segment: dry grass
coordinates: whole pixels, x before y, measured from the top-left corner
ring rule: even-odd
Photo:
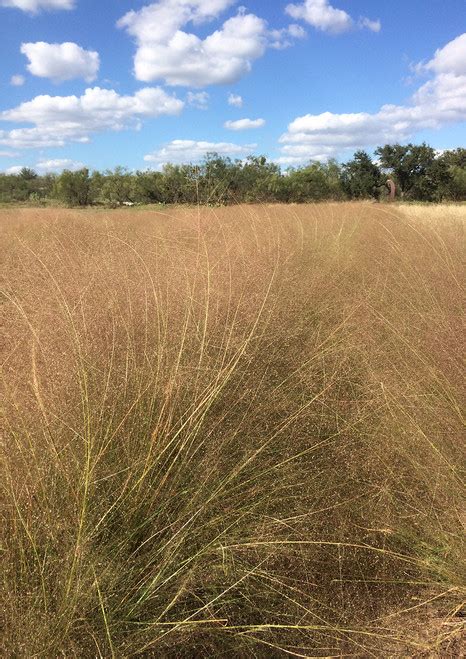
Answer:
[[[446,221],[457,221],[461,223],[465,223],[466,211],[466,204],[455,204],[402,204],[396,206],[399,212],[410,219],[423,220],[431,223],[440,222],[442,226]]]
[[[425,211],[364,204],[331,204],[314,206],[125,212],[10,210],[0,212],[4,233],[4,347],[5,421],[3,451],[4,657],[105,657],[460,656],[462,623],[458,615],[464,593],[462,525],[463,393],[462,322],[465,209],[426,221]]]

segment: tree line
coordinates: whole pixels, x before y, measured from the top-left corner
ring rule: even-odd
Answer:
[[[0,174],[0,202],[45,204],[54,200],[69,206],[106,205],[114,207],[127,204],[198,204],[269,203],[273,202],[300,203],[333,200],[383,200],[388,197],[387,182],[389,178],[395,183],[397,198],[409,201],[437,202],[448,201],[466,201],[466,148],[439,152],[424,143],[420,145],[386,145],[376,149],[374,161],[366,151],[358,150],[348,162],[340,163],[332,159],[325,163],[315,162],[282,171],[279,165],[263,156],[250,156],[244,160],[234,159],[210,152],[200,164],[166,164],[160,172],[151,170],[131,172],[121,167],[103,172],[95,171],[91,172],[86,168],[75,171],[66,170],[59,174],[38,175],[33,169],[24,168],[17,174]]]

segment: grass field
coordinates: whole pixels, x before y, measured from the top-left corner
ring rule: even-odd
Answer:
[[[308,206],[244,206],[219,209],[96,211],[4,209],[0,214],[3,236],[3,376],[5,404],[3,443],[3,657],[452,657],[461,656],[464,588],[464,249],[466,207],[423,207],[349,203]]]

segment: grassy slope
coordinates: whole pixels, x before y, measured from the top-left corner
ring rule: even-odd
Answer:
[[[459,643],[462,588],[462,395],[462,262],[464,251],[464,209],[428,216],[429,210],[351,204],[294,207],[236,207],[218,210],[79,212],[60,210],[5,210],[0,213],[6,248],[3,314],[6,337],[3,368],[6,398],[3,489],[5,656],[177,656],[404,656],[435,656]]]

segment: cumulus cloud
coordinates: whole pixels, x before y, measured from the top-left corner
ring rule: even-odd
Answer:
[[[333,7],[328,0],[306,0],[297,4],[289,4],[285,10],[288,15],[297,20],[302,20],[319,30],[335,34],[339,34],[350,30],[357,26],[368,29],[375,32],[379,32],[381,28],[380,21],[374,21],[367,18],[363,17],[356,23],[350,15],[343,10]]]
[[[207,153],[214,152],[224,156],[233,156],[240,157],[249,155],[257,148],[257,144],[238,145],[233,143],[184,140],[173,140],[158,150],[145,156],[144,159],[146,162],[155,163],[157,167],[161,167],[167,163],[180,163],[199,162]]]
[[[4,170],[4,173],[8,175],[17,175],[21,172],[24,167],[24,165],[16,165],[8,168]]]
[[[418,68],[422,71],[423,68],[428,71],[432,71],[437,74],[454,74],[458,76],[462,75],[466,75],[466,33],[463,33],[441,48],[437,50],[433,58],[426,64],[420,64]]]
[[[30,73],[36,76],[50,79],[57,83],[78,78],[82,78],[87,82],[91,82],[96,79],[100,64],[99,54],[94,51],[88,51],[73,42],[57,43],[37,42],[33,43],[22,43],[21,51],[29,60],[27,67]]]
[[[188,106],[189,105],[198,109],[203,110],[207,110],[210,97],[207,92],[198,92],[196,93],[192,92],[188,92],[187,97]]]
[[[81,169],[86,166],[81,162],[74,161],[69,159],[52,159],[48,160],[41,160],[32,168],[40,174],[53,173],[58,173],[64,170],[76,171]]]
[[[76,0],[0,0],[0,7],[15,8],[22,10],[22,11],[34,14],[43,9],[46,10],[71,10],[75,8]]]
[[[50,173],[60,173],[64,170],[76,171],[86,166],[82,163],[69,159],[52,159],[50,160],[41,160],[30,168],[42,175]],[[15,175],[19,174],[24,167],[24,165],[15,165],[5,170],[5,173]]]
[[[13,75],[10,80],[10,84],[13,86],[18,86],[16,87],[23,86],[25,83],[25,77],[22,75]]]
[[[179,115],[185,104],[174,96],[168,94],[159,87],[149,87],[139,90],[132,96],[119,95],[116,91],[95,87],[86,89],[82,96],[57,96],[41,95],[12,109],[0,113],[0,120],[18,123],[32,124],[32,127],[22,127],[7,131],[0,131],[0,143],[14,148],[57,146],[62,146],[67,142],[88,142],[91,134],[106,131],[118,131],[128,128],[140,128],[142,119],[158,117],[164,115]]]
[[[298,164],[311,159],[324,159],[335,156],[349,149],[361,148],[407,140],[420,131],[428,129],[438,129],[445,125],[466,121],[466,32],[438,50],[432,60],[422,66],[423,70],[434,76],[422,85],[411,98],[411,103],[404,105],[383,105],[377,113],[360,112],[338,114],[327,112],[317,115],[308,114],[297,118],[289,124],[287,132],[279,138],[282,145],[280,163],[285,164]]]
[[[265,120],[261,118],[254,120],[247,118],[236,120],[234,121],[230,120],[225,122],[224,127],[228,129],[228,130],[239,131],[258,128],[265,126]]]
[[[230,93],[228,97],[228,104],[235,107],[242,108],[244,103],[243,98],[239,95],[235,95],[237,94]]]
[[[118,27],[125,29],[136,40],[137,48],[134,60],[134,71],[137,79],[146,82],[157,80],[165,80],[167,84],[200,87],[217,84],[229,84],[235,82],[250,71],[255,60],[263,56],[268,47],[284,47],[290,45],[292,39],[297,37],[296,27],[279,30],[269,30],[267,22],[241,7],[237,14],[224,22],[222,26],[203,39],[193,33],[180,29],[189,24],[195,26],[215,19],[233,4],[236,0],[159,0],[137,11],[131,10],[117,22]]]

